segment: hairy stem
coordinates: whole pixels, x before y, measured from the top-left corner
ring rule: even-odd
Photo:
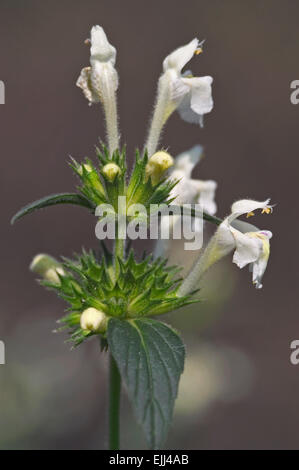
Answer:
[[[102,78],[102,97],[105,116],[106,120],[107,136],[108,144],[110,155],[119,147],[119,141],[118,124],[117,111],[116,94],[113,88],[109,74],[106,72]]]
[[[113,357],[110,352],[109,365],[109,450],[119,450],[119,426],[120,402],[121,382],[121,378],[118,369],[117,365]]]
[[[166,121],[173,110],[169,111],[170,104],[169,87],[167,83],[167,77],[164,75],[162,75],[159,80],[158,85],[158,91],[157,98],[153,115],[151,123],[147,140],[145,145],[145,149],[147,149],[149,157],[154,154],[157,149],[159,142],[162,130]]]

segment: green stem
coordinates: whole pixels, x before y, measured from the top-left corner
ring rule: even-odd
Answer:
[[[209,222],[216,224],[216,225],[220,225],[223,221],[223,220],[217,217],[211,215],[204,212],[203,213],[203,219]],[[192,215],[192,216],[196,217],[195,212],[195,210],[193,215],[193,210],[191,211]]]
[[[194,217],[201,217],[205,220],[214,224],[219,225],[223,222],[223,220],[217,217],[204,212],[202,212],[202,215],[195,210],[197,209],[191,208],[190,213],[191,216]],[[182,213],[183,214],[188,215],[188,213],[186,213],[186,207]],[[180,209],[183,210],[183,208]]]
[[[124,251],[125,241],[126,240],[117,238],[115,241],[115,256],[121,259],[123,259],[124,255]]]
[[[213,223],[217,225],[220,225],[223,221],[223,220],[217,217],[204,212],[197,212],[196,209],[195,209],[191,207],[188,211],[187,208],[184,208],[184,213],[183,211],[183,207],[181,206],[177,206],[171,203],[170,208],[171,206],[174,210],[179,208],[181,212],[181,215],[189,215],[189,214],[193,217],[197,217],[202,218],[207,221]]]
[[[119,450],[119,424],[120,402],[121,380],[117,365],[110,352],[109,365],[109,450]]]
[[[109,450],[119,450],[119,443],[120,401],[121,379],[117,365],[111,353],[110,352],[109,363]],[[123,260],[124,256],[125,240],[120,238],[119,239],[118,226],[116,228],[117,232],[117,236],[114,243],[114,257],[115,279],[117,279],[119,272],[119,265],[118,258]]]

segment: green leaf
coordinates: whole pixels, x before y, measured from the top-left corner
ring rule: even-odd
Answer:
[[[175,331],[164,323],[145,318],[127,321],[111,318],[108,324],[108,342],[112,355],[116,361],[122,377],[126,385],[131,402],[137,419],[143,428],[150,447],[156,449],[160,448],[165,441],[172,418],[174,404],[177,394],[179,380],[184,367],[185,348],[181,339]]]
[[[17,220],[30,213],[36,210],[44,208],[50,206],[60,204],[71,204],[83,206],[88,208],[92,210],[95,208],[94,206],[88,199],[81,195],[73,193],[62,193],[60,194],[56,194],[50,195],[38,200],[31,203],[27,205],[18,211],[11,220],[11,224],[14,224]]]
[[[192,217],[201,217],[205,220],[214,224],[219,225],[223,222],[223,220],[215,216],[209,214],[205,212],[198,212],[191,204],[191,209],[185,208],[182,207],[184,206],[179,206],[171,203],[170,207],[176,212],[179,208],[181,211],[181,215],[189,215]],[[184,213],[183,211],[184,208]]]

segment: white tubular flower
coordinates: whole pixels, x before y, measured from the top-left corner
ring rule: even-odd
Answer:
[[[184,281],[180,289],[179,295],[183,295],[197,288],[202,275],[215,263],[234,250],[233,261],[240,269],[247,265],[252,273],[252,281],[256,288],[262,288],[261,280],[266,269],[270,253],[270,245],[269,241],[273,234],[267,230],[260,230],[253,225],[236,220],[240,216],[246,214],[252,215],[254,210],[261,209],[262,213],[270,214],[273,210],[273,206],[269,205],[270,199],[265,200],[267,201],[261,202],[250,200],[240,200],[233,204],[231,209],[231,213],[220,225],[205,250],[203,254],[196,263]]]
[[[202,44],[195,38],[188,44],[177,49],[165,58],[163,65],[163,73],[159,79],[157,100],[154,113],[146,146],[150,155],[155,152],[158,144],[162,128],[173,111],[177,108],[180,115],[185,121],[198,124],[203,125],[203,115],[210,112],[213,107],[212,90],[211,86],[213,81],[212,77],[208,76],[202,77],[193,77],[191,72],[182,73],[182,69],[190,60],[195,55],[202,53]]]
[[[270,199],[265,200],[267,201],[259,202],[245,199],[236,202],[232,204],[231,211],[230,220],[234,220],[235,219],[241,215],[246,214],[247,218],[253,216],[255,210],[260,209],[262,213],[264,213],[268,214],[273,212],[273,206],[269,205]]]
[[[173,169],[170,175],[170,179],[179,181],[178,182],[171,192],[171,198],[175,197],[174,203],[178,204],[191,203],[195,202],[198,192],[196,184],[193,183],[197,180],[191,179],[191,175],[194,168],[199,162],[202,157],[203,149],[200,145],[197,145],[192,148],[178,155],[175,159]]]
[[[212,180],[204,181],[191,178],[192,170],[201,159],[203,154],[203,149],[200,145],[196,145],[189,150],[178,155],[175,159],[173,170],[170,175],[170,179],[174,179],[179,180],[177,184],[173,189],[170,196],[176,198],[174,204],[179,204],[196,203],[201,204],[203,211],[207,212],[212,215],[216,213],[217,207],[214,200],[217,183]]]
[[[212,91],[211,87],[213,80],[211,76],[199,77],[193,77],[192,72],[188,71],[182,75],[182,69],[190,60],[194,54],[200,54],[202,51],[202,44],[195,37],[191,42],[184,46],[179,48],[164,59],[163,66],[164,74],[168,76],[169,84],[171,88],[171,97],[182,118],[188,122],[203,124],[203,115],[210,112],[213,107]]]
[[[171,172],[169,179],[173,179],[178,180],[178,182],[171,192],[170,197],[175,199],[173,203],[179,205],[196,203],[200,204],[203,210],[204,211],[212,215],[216,213],[217,207],[214,199],[217,186],[216,182],[212,180],[205,181],[194,179],[191,177],[193,169],[201,159],[203,154],[203,148],[199,144],[178,155],[175,159],[173,169]],[[168,240],[159,239],[157,242],[155,252],[155,256],[165,256],[169,245]],[[174,225],[179,222],[180,218],[179,216],[167,217],[161,217],[161,225],[169,222],[171,225],[170,229],[173,229]]]
[[[44,254],[40,254],[35,256],[30,265],[30,270],[35,273],[39,274],[44,280],[51,282],[55,284],[60,284],[60,280],[59,275],[63,276],[65,273],[63,268],[61,264],[54,258],[48,255]]]
[[[88,100],[90,104],[101,102],[103,106],[106,120],[108,142],[110,153],[118,148],[118,142],[119,138],[118,133],[116,97],[116,91],[118,87],[118,75],[114,66],[116,58],[116,49],[110,44],[102,27],[98,26],[93,26],[91,30],[90,46],[90,61],[91,67],[87,67],[83,68],[76,84],[79,87],[83,90],[84,95]]]
[[[211,215],[215,214],[217,210],[217,206],[215,200],[215,194],[217,187],[217,183],[212,180],[202,181],[198,180],[196,181],[197,185],[198,193],[197,203],[202,207],[203,211]]]
[[[106,331],[107,327],[107,318],[105,314],[103,312],[92,307],[90,307],[83,311],[83,312],[80,319],[80,325],[83,330],[89,330],[89,331],[102,333]]]

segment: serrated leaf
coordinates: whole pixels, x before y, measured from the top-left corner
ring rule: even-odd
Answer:
[[[116,361],[122,377],[127,387],[128,393],[137,419],[144,431],[150,447],[156,449],[160,448],[165,441],[172,418],[174,404],[177,394],[179,380],[184,368],[185,349],[182,340],[174,330],[165,324],[151,319],[142,319],[127,321],[111,318],[108,324],[108,342],[112,355]]]
[[[24,216],[36,210],[59,204],[70,204],[79,205],[88,208],[92,210],[94,209],[94,205],[86,198],[78,194],[72,193],[63,193],[57,194],[50,195],[35,201],[27,205],[21,209],[15,214],[11,220],[11,224],[12,224]]]

